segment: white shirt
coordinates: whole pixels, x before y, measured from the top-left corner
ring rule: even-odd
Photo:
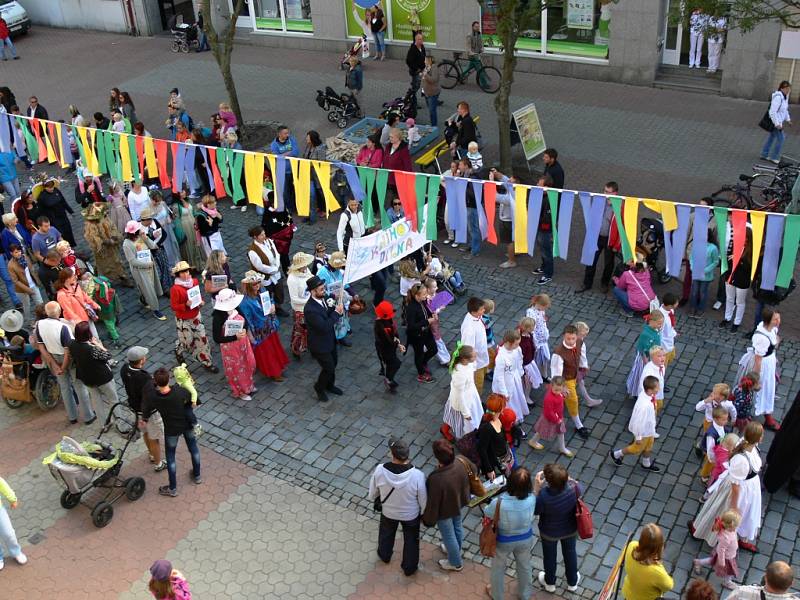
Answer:
[[[471,346],[475,350],[477,359],[475,365],[475,369],[480,369],[488,366],[489,362],[488,350],[485,327],[481,318],[473,316],[468,312],[461,323],[460,336],[462,344]]]
[[[65,323],[58,319],[47,318],[39,321],[36,326],[36,336],[39,341],[44,344],[48,352],[53,355],[65,355],[65,347],[69,345],[73,338],[69,329]]]
[[[150,199],[148,190],[142,186],[139,193],[134,192],[133,189],[130,190],[127,197],[129,211],[131,215],[131,220],[139,221],[141,212],[144,208],[150,206]]]
[[[782,127],[783,123],[791,120],[791,119],[788,109],[788,99],[781,91],[775,91],[772,95],[769,111],[769,115],[773,123],[777,127]]]
[[[729,468],[728,472],[731,479],[732,483],[739,484],[745,481],[752,468],[752,471],[759,472],[762,465],[762,461],[756,448],[752,448],[751,450],[740,453],[730,458],[729,463]]]
[[[629,423],[628,429],[634,435],[636,440],[638,441],[648,437],[654,437],[656,432],[656,417],[655,406],[653,405],[651,396],[642,391],[637,398]]]
[[[664,324],[660,332],[661,338],[661,345],[667,352],[671,352],[674,349],[675,345],[674,341],[677,334],[670,317],[670,311],[661,306],[659,309],[664,316]]]
[[[715,461],[714,448],[716,444],[710,436],[705,436],[706,444],[706,455],[710,463],[714,463]],[[719,438],[720,442],[726,434],[724,427],[717,425],[713,420],[710,427],[715,430]]]
[[[348,222],[351,228],[352,234],[351,239],[361,237],[365,234],[366,230],[363,214],[360,210],[352,214],[348,208],[341,215],[337,230],[337,242],[339,251],[344,251],[344,240]]]
[[[761,600],[761,596],[762,586],[749,585],[747,586],[740,586],[727,596],[727,600]],[[764,589],[764,596],[766,600],[789,600],[797,597],[789,591],[780,594],[768,592]]]
[[[737,418],[737,411],[732,401],[726,400],[719,402],[711,401],[713,402],[707,402],[703,399],[696,404],[695,410],[699,412],[704,412],[704,419],[708,422],[713,422],[713,408],[717,406],[722,406],[728,410],[730,421],[735,421]]]
[[[563,372],[564,364],[563,358],[554,352],[551,356],[551,377],[562,376]],[[578,367],[581,368],[588,369],[588,362],[586,352],[586,344],[582,344],[578,363]],[[562,345],[569,350],[573,350],[574,346],[569,348],[562,340]]]
[[[310,293],[307,288],[306,282],[313,274],[309,271],[304,272],[290,272],[287,278],[287,283],[292,309],[296,312],[302,312],[307,302],[310,297]]]
[[[640,393],[644,391],[643,384],[645,376],[653,376],[657,378],[659,382],[659,390],[656,395],[657,399],[662,400],[664,399],[664,383],[665,367],[657,367],[652,360],[644,365],[640,378],[638,388]]]
[[[534,319],[535,323],[535,327],[533,333],[534,342],[537,347],[544,345],[549,345],[549,330],[547,323],[546,315],[545,311],[530,306],[526,311],[526,316]]]
[[[763,322],[758,325],[755,333],[753,334],[751,342],[753,348],[756,355],[764,357],[768,351],[770,343],[777,346],[778,336],[777,328],[773,328],[770,332],[765,328]],[[773,354],[774,356],[775,350],[774,349]]]
[[[248,257],[253,268],[257,271],[267,276],[267,280],[264,284],[269,285],[277,283],[281,279],[280,262],[280,256],[273,241],[267,238],[263,244],[254,239],[255,246],[265,254],[270,265],[265,265],[257,253],[252,250],[248,251]]]

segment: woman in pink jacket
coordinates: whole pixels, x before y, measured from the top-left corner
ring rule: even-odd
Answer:
[[[373,134],[367,138],[365,145],[360,149],[356,159],[357,166],[364,166],[374,168],[379,168],[383,165],[384,152],[380,145],[379,135]]]
[[[625,271],[618,277],[612,278],[614,283],[613,294],[621,306],[621,313],[628,318],[635,312],[644,312],[649,311],[649,304],[651,300],[655,299],[656,295],[652,288],[650,272],[642,255],[637,253],[631,268]]]
[[[62,310],[62,317],[74,325],[88,320],[93,337],[99,337],[94,323],[98,318],[100,307],[95,301],[91,299],[79,285],[77,276],[72,269],[63,269],[59,274],[59,279],[54,285],[56,292],[56,299]]]

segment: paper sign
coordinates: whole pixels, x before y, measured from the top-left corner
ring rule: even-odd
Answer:
[[[213,288],[222,288],[227,287],[228,283],[228,279],[227,275],[212,275],[211,278]]]
[[[140,261],[146,263],[152,263],[152,257],[151,253],[149,249],[143,249],[145,250],[140,250],[136,252],[136,258]]]
[[[415,231],[407,220],[403,218],[394,223],[391,227],[359,238],[353,238],[350,242],[344,276],[344,283],[348,284],[368,276],[396,262],[402,258],[424,246],[427,242],[425,235]]]
[[[429,306],[430,310],[435,313],[442,309],[448,305],[453,302],[454,298],[452,294],[446,290],[438,291],[430,301]]]
[[[260,297],[263,313],[265,317],[270,314],[272,303],[269,292],[268,291],[264,291],[260,293]]]
[[[244,330],[244,320],[235,319],[237,320],[229,320],[225,321],[224,326],[224,336],[228,337],[233,336]]]
[[[528,105],[514,112],[513,116],[526,158],[529,161],[544,151],[546,146],[541,125],[536,108],[534,104],[528,104]]]
[[[192,309],[197,307],[201,305],[202,298],[199,286],[194,286],[188,289],[187,294],[189,305]]]

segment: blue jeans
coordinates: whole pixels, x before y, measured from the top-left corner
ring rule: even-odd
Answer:
[[[6,47],[10,48],[10,52],[11,57],[17,57],[17,53],[14,45],[10,37],[5,38],[0,40],[0,51],[2,52],[2,56],[3,60],[7,60],[6,51]]]
[[[385,31],[380,32],[373,32],[374,39],[376,48],[376,53],[381,54],[385,54]]]
[[[317,187],[313,179],[310,183],[309,213],[309,223],[315,223],[317,219],[317,211],[319,204],[317,198]]]
[[[2,183],[2,187],[4,188],[7,193],[9,197],[9,202],[13,202],[14,199],[20,196],[20,190],[19,179],[15,177],[13,180],[7,181]]]
[[[697,311],[701,312],[705,310],[710,282],[693,279],[690,294],[690,307]]]
[[[70,421],[76,421],[80,417],[83,422],[87,422],[96,416],[92,406],[92,401],[85,386],[76,377],[76,372],[74,366],[70,366],[66,371],[56,377],[59,385],[61,397]],[[53,354],[52,356],[55,362],[60,365],[64,363],[64,355]]]
[[[578,570],[577,566],[576,537],[574,536],[560,540],[563,559],[565,566],[565,573],[568,585],[572,586],[577,584],[577,576]],[[549,585],[556,585],[557,552],[558,540],[548,540],[541,538],[543,554],[543,561],[545,576],[545,582]]]
[[[13,527],[11,523],[10,518],[4,506],[0,502],[0,561],[4,557],[3,548],[6,548],[10,556],[16,557],[23,553],[19,544]]]
[[[430,125],[434,127],[438,127],[438,105],[439,93],[434,96],[426,96],[426,101],[430,115]]]
[[[612,288],[612,293],[617,300],[620,304],[623,309],[627,312],[633,312],[628,302],[628,294],[623,290],[617,287]]]
[[[554,274],[553,249],[553,235],[551,231],[539,231],[537,234],[537,241],[542,257],[542,269],[545,277],[552,278]]]
[[[774,160],[778,160],[780,159],[782,147],[785,139],[785,135],[783,129],[774,129],[769,135],[761,151],[761,156]],[[770,150],[774,143],[775,144],[772,153]]]
[[[210,44],[209,44],[207,35],[203,30],[199,30],[198,34],[199,40],[198,52],[206,50],[211,50]]]
[[[177,489],[176,472],[176,450],[180,436],[165,436],[165,443],[167,466],[169,481],[169,486],[171,490]],[[194,431],[191,429],[186,431],[182,434],[191,456],[194,478],[199,477],[201,473],[200,468],[200,455]]]
[[[519,598],[530,598],[532,593],[532,551],[533,537],[521,541],[504,543],[498,542],[496,549],[496,555],[491,562],[491,595],[494,600],[503,600],[506,562],[509,555],[513,554],[516,562],[516,567]]]
[[[449,280],[450,284],[456,288],[460,288],[464,285],[462,277],[459,271],[455,271]]]
[[[0,277],[4,282],[11,301],[15,307],[20,306],[22,304],[16,292],[14,283],[11,279],[9,274],[5,257],[0,253]]]
[[[467,207],[468,217],[468,226],[470,241],[470,250],[472,255],[478,255],[480,250],[481,240],[481,235],[477,208]]]
[[[437,526],[441,534],[442,540],[447,550],[447,556],[449,564],[456,567],[462,567],[462,559],[461,555],[463,540],[462,517],[460,513],[457,516],[437,521]]]

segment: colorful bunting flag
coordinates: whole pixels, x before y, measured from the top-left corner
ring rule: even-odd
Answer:
[[[553,240],[553,248],[552,250],[554,258],[558,256],[559,246],[559,234],[557,225],[558,221],[559,203],[559,190],[549,189],[547,191],[547,198],[550,209],[551,229]]]
[[[391,223],[385,208],[385,201],[388,184],[389,171],[384,169],[379,169],[376,176],[376,191],[379,209],[381,213],[381,228],[386,229],[391,226]]]
[[[752,237],[753,241],[752,246],[752,254],[751,279],[754,278],[757,267],[762,245],[764,232],[766,213],[759,211],[752,211],[750,214],[750,218],[752,229]]]
[[[530,189],[527,205],[523,212],[527,220],[527,230],[522,234],[526,239],[528,248],[527,253],[532,257],[536,247],[536,241],[542,210],[542,206],[544,199],[544,189],[537,187]],[[519,205],[515,203],[515,211]]]
[[[218,152],[215,148],[207,147],[208,155],[208,165],[210,166],[213,176],[213,182],[215,195],[218,200],[226,197],[226,190],[218,165],[218,160],[221,155],[224,159],[224,152]]]
[[[155,149],[153,137],[144,137],[144,150],[147,175],[150,178],[154,178],[159,176],[159,172]]]
[[[366,190],[363,206],[365,225],[368,229],[374,226],[374,203],[373,194],[375,189],[376,177],[376,170],[366,167],[360,166],[356,168],[360,184],[358,189]]]
[[[635,254],[639,220],[638,222],[639,199],[631,197],[626,197],[624,201],[623,216],[624,236],[632,253]]]
[[[467,239],[467,221],[466,196],[467,180],[445,176],[446,208],[448,226],[454,233],[456,242],[460,244],[466,243]]]
[[[403,209],[405,217],[411,225],[412,229],[418,231],[417,204],[415,184],[415,174],[402,171],[398,171],[394,173],[396,190]]]
[[[296,200],[297,214],[305,217],[309,216],[311,210],[316,210],[316,207],[311,207],[310,203],[311,195],[311,165],[308,161],[289,158],[289,162],[292,172]],[[263,178],[263,160],[261,165],[262,173],[261,177]]]
[[[497,187],[494,182],[486,181],[484,185],[483,197],[487,223],[487,234],[486,238],[488,242],[494,245],[498,245],[498,240],[496,231],[494,225],[496,210],[496,201]]]
[[[599,236],[602,224],[603,216],[607,202],[606,196],[596,195],[592,196],[589,192],[579,192],[579,198],[581,205],[585,227],[585,235],[581,253],[581,264],[588,266],[594,265],[595,257],[600,250],[599,245]]]
[[[689,233],[691,219],[691,206],[683,205],[679,205],[677,208],[676,218],[677,226],[675,230],[670,232],[665,232],[665,248],[667,269],[667,273],[673,277],[678,277],[680,273]]]
[[[326,161],[311,161],[313,167],[322,190],[326,206],[326,213],[329,215],[339,209],[340,207],[330,186],[331,178],[331,163]],[[285,157],[278,156],[278,162],[279,167],[281,162],[280,159]]]
[[[781,260],[775,284],[777,287],[788,288],[792,278],[800,242],[800,215],[791,214],[786,216]]]
[[[727,229],[728,208],[723,207],[714,206],[714,214],[718,235],[718,246],[720,257],[720,272],[725,274],[728,270],[727,257],[727,241],[725,233]]]
[[[571,229],[572,215],[574,204],[575,195],[573,191],[568,191],[564,190],[561,194],[558,223],[558,235],[559,243],[557,256],[564,260],[567,260]]]
[[[12,147],[12,140],[8,114],[4,112],[0,112],[0,152],[10,152]]]
[[[731,272],[735,271],[743,254],[745,246],[746,238],[747,212],[740,210],[732,210],[730,215],[732,228],[733,248]]]
[[[622,205],[623,201],[622,197],[616,196],[611,196],[610,200],[618,228],[621,230],[624,228],[618,226],[621,224],[625,225],[622,215]],[[632,248],[627,235],[623,234],[620,237],[621,248],[623,256],[623,261],[627,263],[633,259],[633,248]]]
[[[426,238],[431,241],[437,240],[438,227],[437,220],[439,191],[441,184],[441,177],[437,175],[427,177],[427,210],[425,218],[426,228]]]
[[[776,214],[769,214],[767,220],[764,253],[762,262],[761,277],[761,289],[766,290],[774,290],[780,257],[780,253],[784,232],[784,228],[785,216]]]

